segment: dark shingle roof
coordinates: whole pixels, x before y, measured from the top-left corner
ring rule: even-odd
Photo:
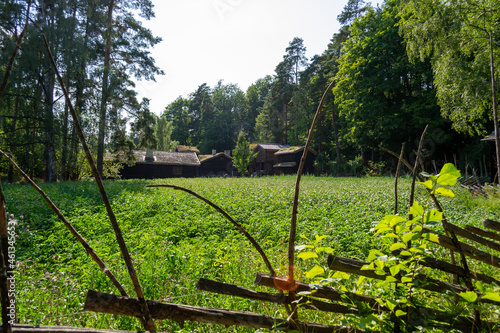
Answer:
[[[281,144],[267,144],[261,143],[256,146],[259,146],[265,150],[279,150],[284,148],[288,148],[290,147],[289,145]]]
[[[230,160],[232,160],[234,159],[230,156],[222,152],[221,152],[214,155],[199,155],[199,158],[201,163],[205,162],[214,158],[223,157],[225,157]]]
[[[300,147],[295,146],[293,147],[289,147],[281,149],[277,152],[276,151],[275,155],[280,155],[296,153],[304,150],[305,147],[304,146],[300,146]],[[317,154],[315,151],[309,148],[308,152],[309,152],[315,155]]]
[[[137,160],[137,163],[144,163],[157,164],[172,165],[195,166],[199,166],[200,162],[195,152],[173,152],[155,151],[153,152],[154,160],[153,162],[146,162],[145,159],[146,155],[146,151],[140,150],[134,150],[134,154]]]
[[[483,141],[495,141],[495,132],[492,132],[491,134],[480,140]]]

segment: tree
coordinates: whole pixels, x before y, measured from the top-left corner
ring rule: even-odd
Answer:
[[[432,82],[432,71],[429,62],[416,62],[412,64],[408,60],[402,39],[399,35],[397,26],[399,19],[398,1],[387,1],[380,10],[369,9],[366,14],[355,21],[351,28],[351,37],[344,45],[344,53],[341,57],[337,84],[334,91],[340,110],[340,116],[346,119],[349,132],[348,137],[366,156],[367,150],[374,151],[380,145],[397,151],[403,142],[413,143],[414,138],[418,138],[426,124],[430,124],[432,129],[438,126],[445,126],[439,114]]]
[[[248,142],[245,134],[242,129],[238,135],[236,146],[233,152],[233,164],[237,169],[241,176],[245,176],[248,172],[248,167],[257,154],[252,153]]]
[[[177,99],[166,107],[161,117],[172,124],[171,139],[176,141],[183,145],[187,145],[190,138],[190,134],[192,130],[189,126],[191,121],[189,115],[189,109],[190,101],[179,96]]]
[[[405,0],[402,12],[404,19],[401,25],[401,30],[407,42],[407,50],[412,59],[430,59],[433,66],[438,99],[443,116],[451,120],[456,131],[473,135],[482,135],[486,133],[489,126],[494,125],[497,163],[497,171],[500,176],[500,147],[495,76],[495,70],[500,64],[499,50],[500,40],[500,14],[497,1],[491,0],[476,1],[462,0],[447,1],[429,0],[423,1]],[[433,39],[427,38],[431,34]]]
[[[249,127],[248,131],[250,140],[255,140],[255,136],[256,120],[264,105],[267,96],[271,87],[273,79],[270,75],[266,76],[266,77],[259,79],[247,89],[246,96],[248,103],[249,110],[248,114],[249,122]]]
[[[97,165],[98,171],[102,175],[104,149],[107,130],[107,114],[110,103],[124,97],[135,99],[135,94],[130,94],[126,87],[135,85],[130,80],[131,76],[141,79],[154,80],[155,75],[164,73],[155,65],[154,59],[149,54],[148,48],[153,46],[162,40],[153,36],[150,30],[142,26],[141,22],[135,19],[139,16],[147,20],[154,16],[153,5],[150,0],[141,1],[123,0],[109,0],[106,9],[106,15],[103,22],[104,50],[100,107],[99,116],[99,127],[97,147]],[[135,100],[130,105],[140,106]],[[120,92],[124,92],[126,96],[121,96]]]
[[[161,117],[157,117],[155,126],[154,130],[156,139],[156,149],[162,151],[174,151],[175,147],[180,143],[172,139],[173,128],[173,124],[170,120],[169,122],[163,114]]]
[[[342,13],[337,16],[337,19],[342,26],[350,26],[356,19],[364,14],[368,9],[371,6],[364,3],[366,2],[362,0],[349,0],[347,4],[344,7]]]

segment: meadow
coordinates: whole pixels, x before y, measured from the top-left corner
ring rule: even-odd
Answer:
[[[270,291],[253,285],[256,272],[268,272],[262,260],[244,236],[217,211],[187,193],[164,188],[145,188],[151,184],[172,184],[190,189],[219,205],[249,232],[263,248],[275,269],[286,267],[288,238],[295,177],[194,179],[132,180],[105,181],[105,186],[136,267],[146,298],[175,303],[258,312],[284,318],[282,307],[198,291],[195,287],[197,280],[202,277],[264,291]],[[119,293],[35,191],[27,184],[3,184],[8,212],[18,221],[16,256],[18,261],[16,293],[19,321],[26,324],[60,325],[129,330],[140,330],[141,326],[135,318],[83,312],[83,304],[87,290],[94,289],[102,292]],[[332,247],[336,255],[365,259],[371,249],[377,246],[378,240],[370,230],[375,223],[394,211],[394,177],[342,178],[305,176],[301,186],[297,234],[313,239],[315,235],[326,235],[323,245]],[[42,188],[104,261],[130,294],[135,294],[96,186],[92,181],[41,184]],[[456,185],[456,197],[441,200],[449,221],[458,225],[470,224],[480,226],[486,218],[500,221],[500,200],[472,196]],[[220,331],[251,332],[255,330],[244,328],[223,328],[213,325],[186,323],[182,329],[175,321],[156,322],[159,331],[180,332],[216,332]],[[399,213],[405,215],[408,209],[410,178],[401,178],[398,187]],[[321,316],[314,312],[303,311],[300,318],[337,325],[340,318]],[[312,263],[298,259],[298,272],[306,272]],[[425,201],[426,193],[421,188],[417,192],[417,200]],[[298,236],[297,245],[307,243],[304,238]],[[326,267],[326,255],[323,262]]]

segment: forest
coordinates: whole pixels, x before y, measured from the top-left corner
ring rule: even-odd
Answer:
[[[90,174],[68,108],[41,39],[45,35],[79,116],[100,173],[106,177],[123,163],[128,163],[131,149],[152,149],[170,151],[178,144],[196,146],[202,154],[234,149],[238,133],[243,131],[250,143],[275,143],[303,145],[320,98],[328,84],[335,79],[336,84],[327,98],[311,146],[318,153],[316,170],[321,173],[338,174],[354,165],[367,166],[376,171],[391,170],[395,163],[380,147],[399,152],[406,142],[406,155],[410,161],[424,127],[429,124],[423,154],[426,165],[454,162],[460,169],[495,167],[491,147],[480,139],[492,132],[496,133],[496,161],[499,155],[496,78],[500,67],[500,12],[496,1],[388,0],[375,7],[362,0],[349,0],[337,19],[341,25],[322,54],[307,58],[303,39],[295,37],[284,51],[283,59],[268,76],[259,79],[244,91],[236,84],[220,81],[213,87],[201,82],[188,96],[180,96],[158,115],[150,111],[147,99],[139,100],[135,86],[136,79],[152,80],[164,74],[150,54],[150,49],[162,41],[142,24],[155,15],[151,0],[42,0],[36,1],[0,0],[0,78],[5,77],[9,60],[18,41],[22,43],[0,104],[0,148],[14,158],[29,175],[49,182],[82,179]],[[13,181],[14,173],[6,161],[1,161],[0,172]]]

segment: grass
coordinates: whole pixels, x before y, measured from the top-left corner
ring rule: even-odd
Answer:
[[[163,188],[144,188],[149,184],[173,184],[191,189],[222,207],[260,243],[275,268],[286,267],[289,225],[295,177],[264,177],[263,178],[189,179],[106,181],[105,185],[124,236],[137,268],[138,275],[147,298],[169,302],[256,312],[285,317],[282,309],[272,305],[202,292],[195,289],[196,280],[203,277],[263,291],[252,283],[257,272],[266,272],[266,267],[258,254],[244,237],[215,210],[186,193]],[[28,324],[84,326],[100,328],[141,330],[137,319],[83,312],[83,303],[88,289],[117,293],[105,276],[30,186],[4,184],[8,212],[18,219],[16,256],[19,263],[16,291],[19,321]],[[337,255],[363,259],[378,242],[369,229],[385,215],[394,213],[393,178],[345,178],[305,177],[302,182],[297,233],[311,237],[328,234],[325,244],[332,247]],[[130,295],[135,295],[95,184],[91,182],[68,182],[40,185],[125,286]],[[485,218],[500,220],[500,201],[473,197],[457,188],[457,198],[442,201],[451,223],[480,225]],[[221,327],[187,322],[183,329],[176,322],[164,321],[156,323],[159,330],[175,332],[219,332]],[[404,214],[408,205],[409,179],[402,179],[399,188],[400,213]],[[339,318],[334,316],[317,318],[315,312],[303,312],[304,319],[332,323]],[[305,273],[308,263],[298,260],[298,270]],[[228,331],[249,332],[254,330],[243,328],[229,328]],[[421,190],[417,195],[422,199],[425,195]]]

